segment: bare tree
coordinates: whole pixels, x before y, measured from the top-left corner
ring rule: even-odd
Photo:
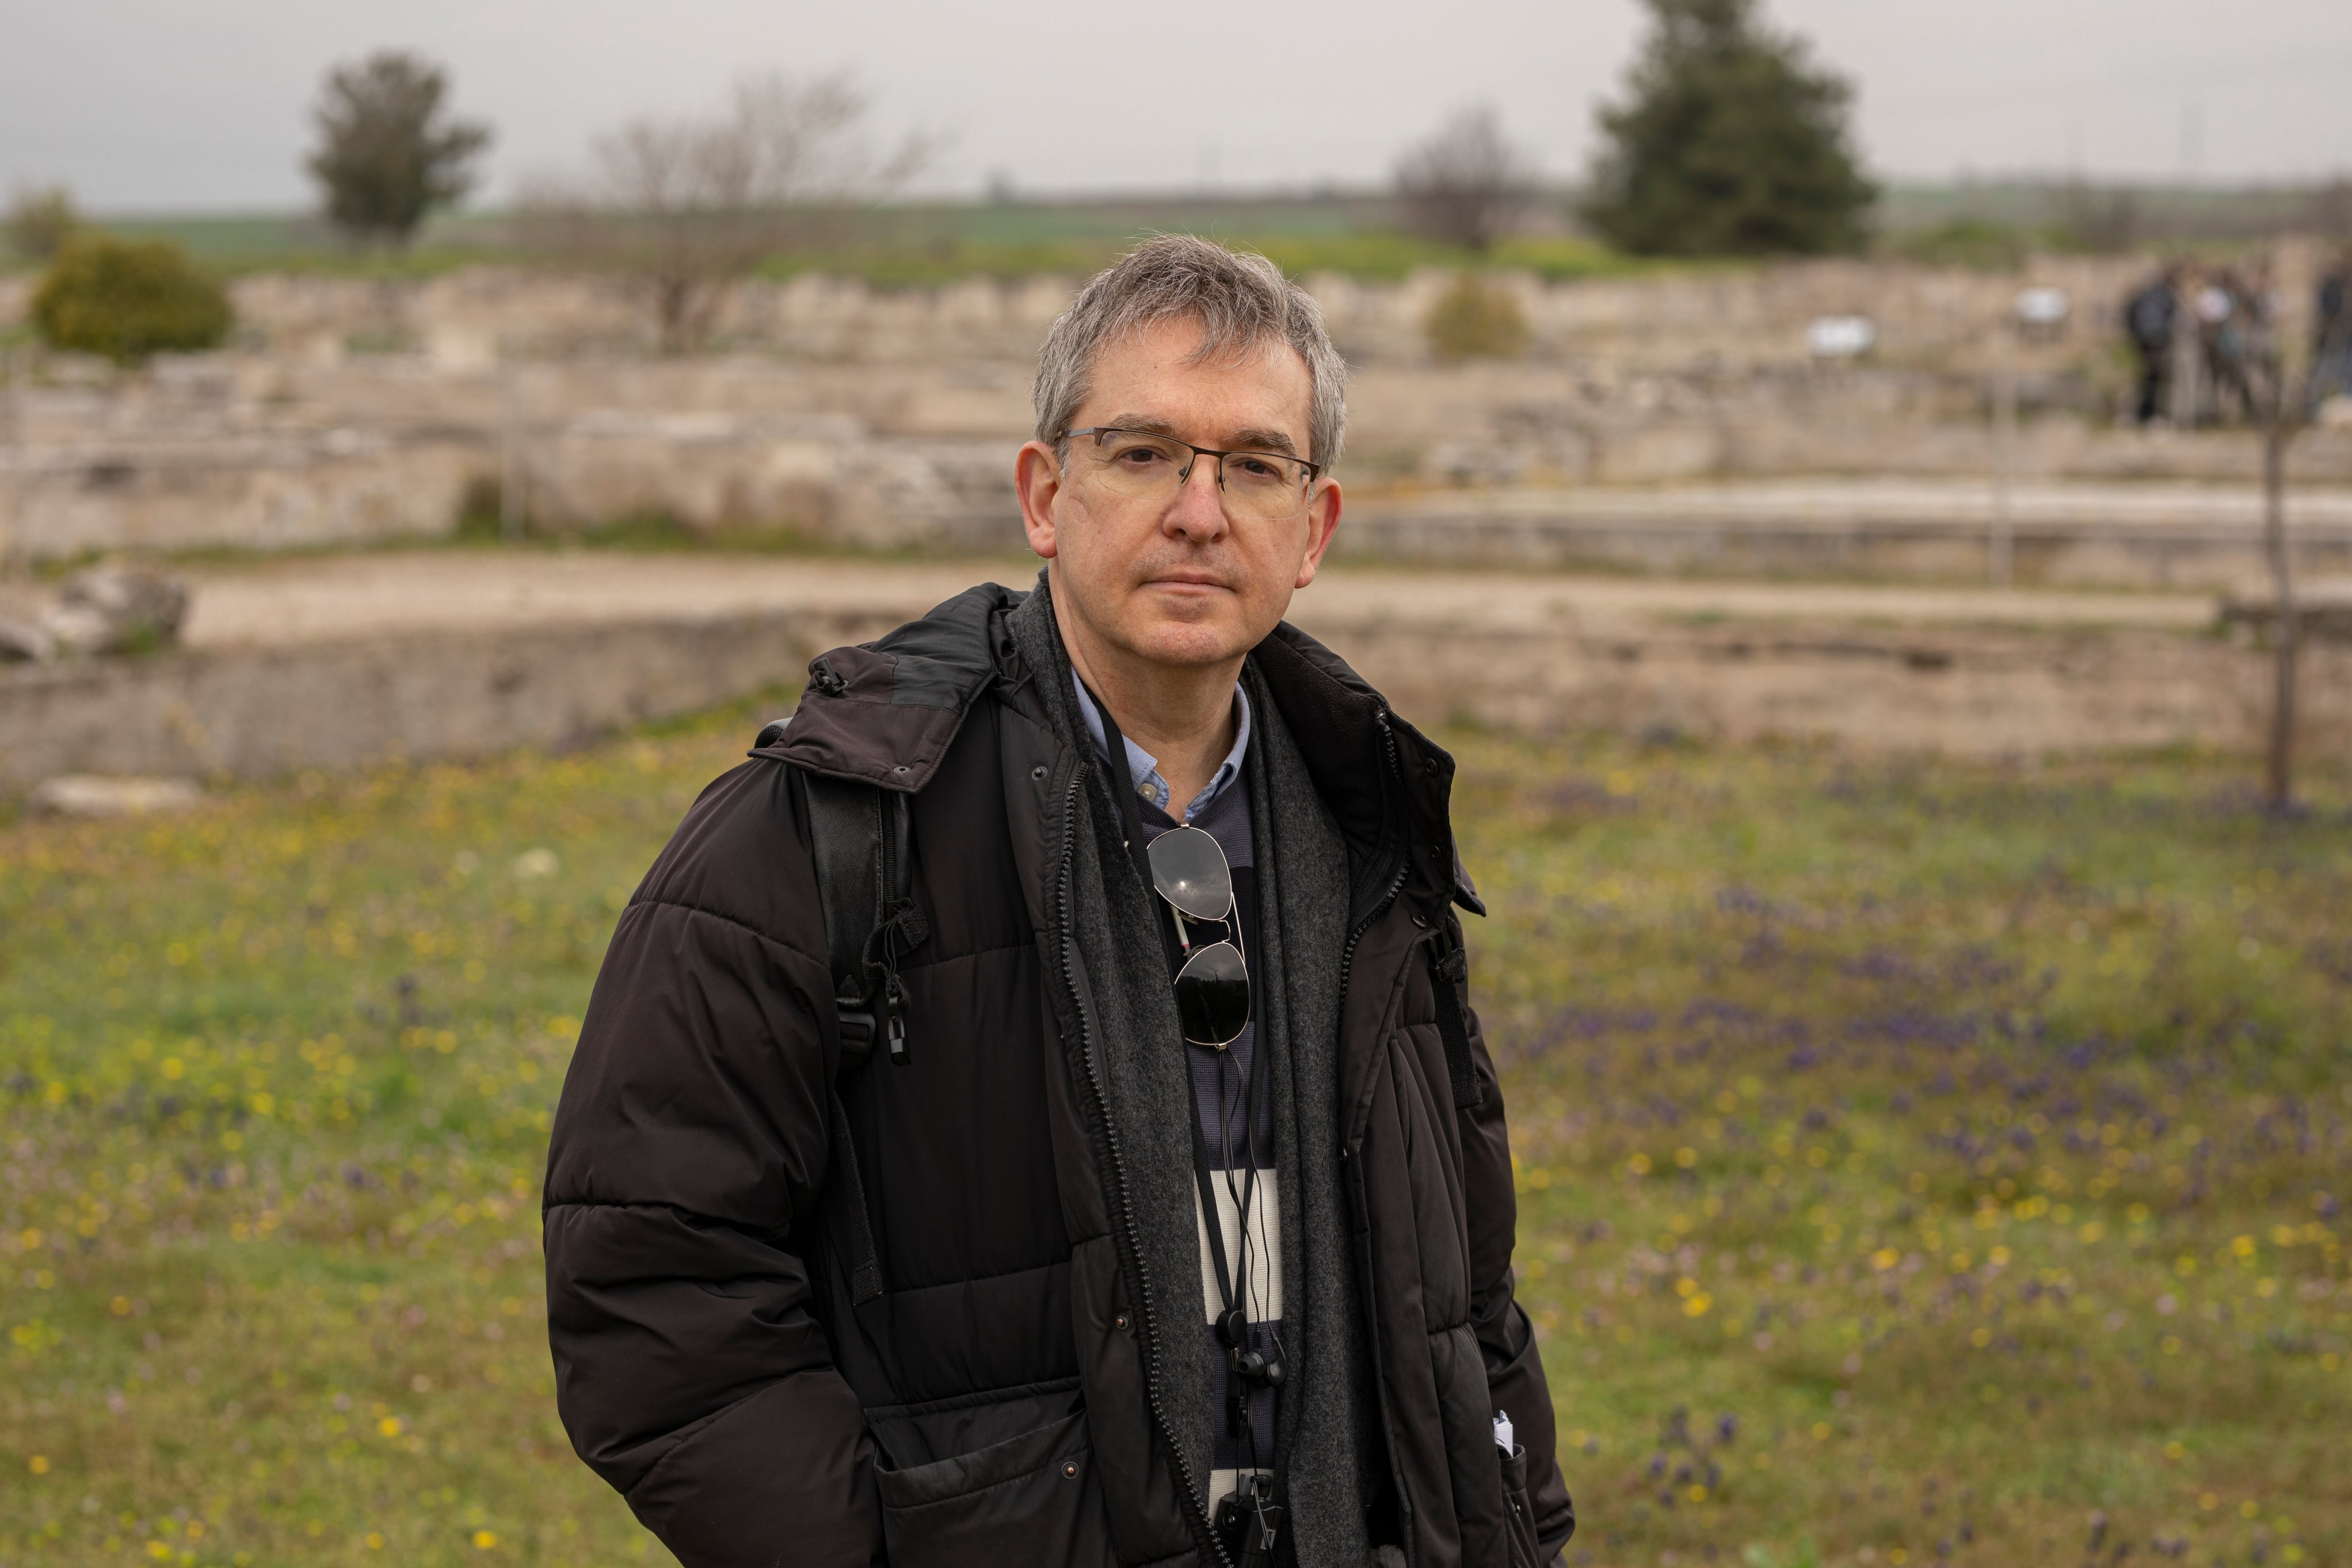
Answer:
[[[595,140],[588,178],[578,182],[541,182],[523,199],[526,233],[538,248],[632,277],[653,300],[663,351],[686,352],[704,341],[729,286],[771,256],[807,239],[842,214],[896,190],[928,160],[929,145],[912,135],[889,152],[876,152],[866,134],[867,99],[847,77],[836,74],[802,80],[773,73],[738,81],[728,111],[709,118],[636,119]]]
[[[2132,190],[2119,187],[2104,190],[2077,176],[2056,189],[2052,195],[2061,225],[2075,245],[2097,254],[2115,255],[2126,251],[2145,235],[2139,200]]]
[[[2269,289],[2252,290],[2253,302],[2241,371],[2248,411],[2260,423],[2263,440],[2263,539],[2273,596],[2266,617],[2273,634],[2273,697],[2266,753],[2266,783],[2269,806],[2279,812],[2293,805],[2293,742],[2296,719],[2298,666],[2304,626],[2296,594],[2286,507],[2285,466],[2289,447],[2305,422],[2307,400],[2293,361],[2299,356],[2268,308]],[[2308,382],[2308,367],[2300,379]]]
[[[2352,179],[2340,175],[2314,190],[2307,200],[2305,214],[2299,225],[2302,229],[2337,242],[2352,241]]]
[[[1525,196],[1530,172],[1521,154],[1505,140],[1494,110],[1477,105],[1458,111],[1430,137],[1408,149],[1396,164],[1395,182],[1411,225],[1432,236],[1483,254],[1509,225]]]
[[[26,260],[45,264],[50,261],[81,225],[80,215],[68,190],[60,185],[43,189],[21,188],[16,193],[4,223],[8,248]]]

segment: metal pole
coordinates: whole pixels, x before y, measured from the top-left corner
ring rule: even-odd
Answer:
[[[2184,272],[2175,287],[2175,308],[2168,353],[2168,414],[2174,428],[2184,430],[2194,428],[2202,402],[2204,370],[2198,298],[2202,286],[2195,274]]]
[[[2011,484],[2015,455],[2017,384],[2014,365],[2004,363],[1995,377],[1994,447],[1991,528],[1988,552],[1989,581],[1994,587],[2008,588],[2013,583],[2013,523],[2011,507]]]
[[[5,465],[5,480],[0,480],[0,580],[13,580],[21,572],[27,549],[21,537],[26,458],[19,385],[20,351],[12,344],[0,351],[0,465]]]
[[[503,405],[502,466],[500,484],[500,538],[507,543],[519,542],[524,536],[527,519],[525,488],[527,481],[520,409],[520,371],[511,361],[501,361]]]
[[[2288,400],[2284,374],[2274,377],[2273,402],[2265,432],[2263,455],[2264,533],[2277,623],[2274,676],[2274,699],[2267,758],[2267,781],[2271,807],[2284,810],[2292,802],[2292,758],[2300,629],[2286,530],[2284,468],[2288,438]]]

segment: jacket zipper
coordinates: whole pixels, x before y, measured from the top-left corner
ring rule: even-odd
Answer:
[[[1339,973],[1339,996],[1343,1009],[1356,949],[1361,938],[1386,910],[1401,891],[1410,873],[1410,852],[1409,848],[1381,895],[1350,932],[1345,946]],[[1392,729],[1384,710],[1378,716],[1389,773],[1392,778],[1402,771]]]
[[[1342,1017],[1351,978],[1352,965],[1360,939],[1395,901],[1410,873],[1410,850],[1409,846],[1381,896],[1350,931],[1344,948],[1339,977],[1339,998]],[[1392,1469],[1391,1480],[1396,1486],[1399,1509],[1405,1511],[1402,1549],[1411,1563],[1417,1555],[1409,1513],[1411,1504],[1400,1475],[1394,1473],[1396,1446],[1388,1382],[1380,1373],[1377,1345],[1372,1350],[1375,1388]],[[1379,716],[1387,764],[1391,779],[1402,773],[1394,737],[1384,710]],[[1372,1322],[1372,1292],[1368,1281],[1359,1280],[1367,1322]],[[1349,1156],[1345,1141],[1340,1151],[1343,1158]],[[1343,1140],[1350,1130],[1343,1129]]]
[[[1231,1568],[1231,1561],[1209,1524],[1205,1503],[1178,1446],[1159,1390],[1159,1348],[1148,1268],[1134,1233],[1126,1168],[1097,1060],[1085,1004],[1072,978],[1069,885],[1073,868],[1077,802],[1086,772],[1083,765],[1075,772],[1066,795],[1063,841],[1055,886],[1062,982],[1079,1023],[1081,1054],[1100,1121],[1114,1179],[1120,1238],[1132,1268],[1139,1298],[1134,1308],[1144,1351],[1146,1401],[1202,1541],[1206,1542],[1217,1563]]]
[[[900,870],[898,863],[898,841],[910,806],[907,796],[894,793],[878,799],[877,807],[886,818],[879,831],[878,885],[874,892],[878,918],[885,923],[897,921],[903,912],[898,905]],[[880,990],[883,1033],[887,1054],[894,1066],[905,1067],[910,1059],[906,1041],[906,996],[898,973],[898,931],[887,929],[880,943],[884,977]]]

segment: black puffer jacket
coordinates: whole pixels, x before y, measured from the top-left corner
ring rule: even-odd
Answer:
[[[1218,1564],[1224,1559],[1159,1416],[1153,1377],[1194,1365],[1192,1325],[1155,1322],[1136,1276],[1115,1116],[1093,1071],[1089,980],[1059,917],[1090,754],[1060,741],[1004,622],[1025,595],[976,588],[874,644],[829,653],[830,691],[812,687],[786,734],[707,789],[620,918],[564,1088],[551,1151],[545,1213],[551,1332],[562,1414],[577,1449],[689,1568],[890,1563]],[[1382,1516],[1415,1568],[1529,1568],[1550,1558],[1574,1524],[1554,1456],[1553,1410],[1529,1324],[1511,1293],[1515,1206],[1501,1095],[1474,1017],[1467,1020],[1475,1092],[1451,1082],[1433,969],[1459,941],[1451,904],[1478,905],[1457,873],[1446,809],[1454,765],[1329,652],[1286,624],[1250,660],[1347,842],[1353,891],[1340,1010],[1339,1155],[1385,1456]],[[819,1222],[832,1148],[828,1093],[842,1051],[797,768],[912,793],[916,897],[930,929],[900,968],[921,1033],[916,1068],[863,1067],[839,1082],[887,1291],[856,1307]],[[1514,1416],[1525,1464],[1499,1463],[1487,1419],[1496,1406]]]

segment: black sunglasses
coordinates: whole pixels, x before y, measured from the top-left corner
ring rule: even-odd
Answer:
[[[1249,1024],[1252,994],[1245,961],[1240,947],[1235,894],[1230,865],[1218,841],[1205,831],[1185,826],[1165,831],[1149,842],[1147,855],[1155,889],[1175,912],[1179,946],[1187,957],[1173,982],[1182,1031],[1187,1042],[1223,1050]],[[1197,921],[1223,923],[1231,935],[1225,939],[1194,948],[1186,917]]]

